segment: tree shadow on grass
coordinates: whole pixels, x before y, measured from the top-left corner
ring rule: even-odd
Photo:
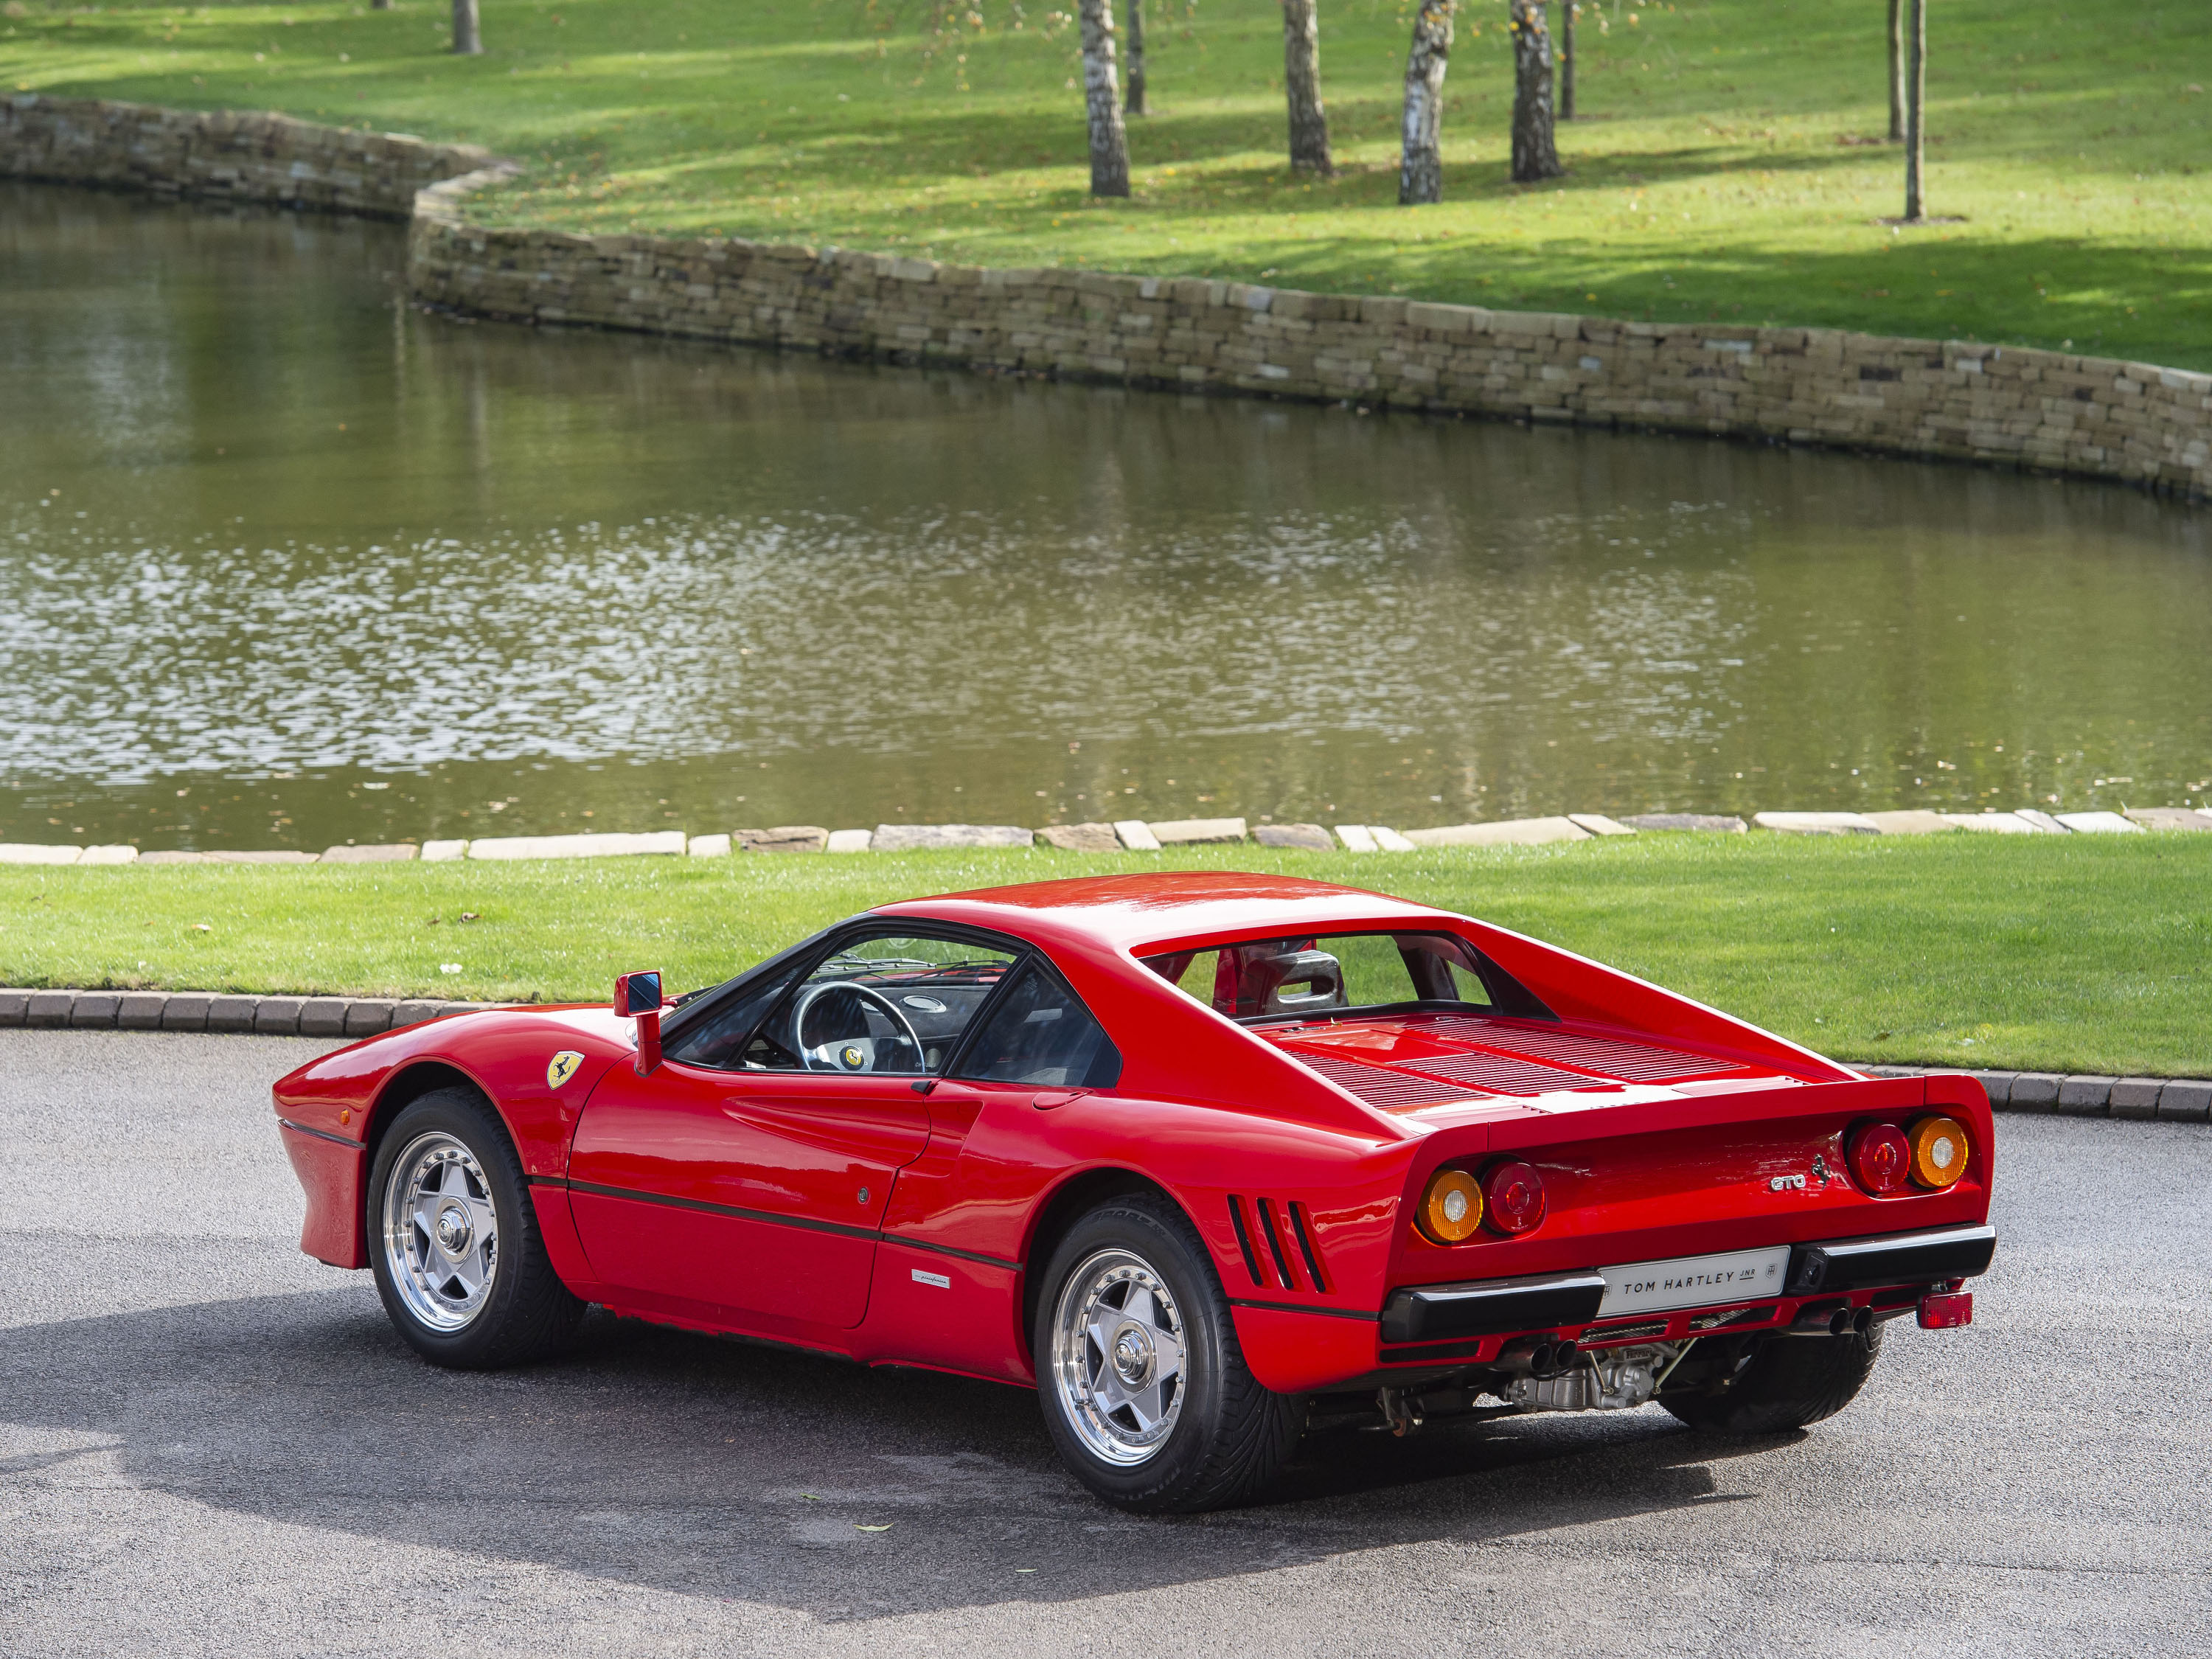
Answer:
[[[1026,1600],[1050,1601],[1238,1576],[1353,1549],[1435,1539],[1475,1542],[1724,1502],[1706,1465],[1720,1449],[1655,1414],[1532,1419],[1397,1442],[1384,1435],[1318,1437],[1274,1501],[1243,1510],[1172,1521],[1131,1518],[1096,1504],[1058,1465],[1030,1392],[927,1373],[866,1369],[798,1353],[701,1338],[594,1315],[573,1356],[520,1372],[455,1374],[429,1367],[401,1345],[365,1285],[21,1328],[0,1334],[0,1389],[18,1429],[68,1436],[70,1447],[33,1447],[0,1467],[0,1478],[33,1484],[81,1457],[112,1458],[124,1481],[212,1508],[407,1547],[479,1553],[684,1594],[763,1600],[830,1620]]]

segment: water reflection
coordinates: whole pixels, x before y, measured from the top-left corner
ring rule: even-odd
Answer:
[[[2201,513],[2112,488],[1685,441],[1617,438],[946,375],[431,319],[398,303],[401,234],[392,228],[0,185],[0,838],[240,846],[527,830],[961,818],[1013,822],[1222,811],[1414,823],[1562,810],[2162,803],[2212,787],[2212,666],[2201,646],[2212,574]]]

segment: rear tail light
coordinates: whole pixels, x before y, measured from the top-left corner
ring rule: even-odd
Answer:
[[[1851,1139],[1848,1157],[1853,1174],[1865,1191],[1877,1196],[1896,1192],[1909,1180],[1913,1158],[1912,1149],[1903,1132],[1892,1124],[1878,1123],[1863,1126]]]
[[[1446,1168],[1432,1176],[1424,1194],[1416,1222],[1420,1231],[1433,1243],[1448,1245],[1462,1242],[1475,1234],[1483,1219],[1485,1206],[1482,1192],[1473,1176],[1463,1170]]]
[[[1913,1127],[1910,1137],[1912,1179],[1923,1187],[1939,1190],[1954,1185],[1966,1170],[1969,1145],[1965,1131],[1956,1121],[1942,1115],[1923,1120]]]
[[[1954,1328],[1970,1325],[1972,1316],[1972,1293],[1968,1291],[1923,1295],[1918,1303],[1917,1322],[1920,1328],[1926,1329]]]
[[[1493,1166],[1484,1178],[1483,1189],[1491,1224],[1498,1231],[1509,1236],[1522,1235],[1534,1229],[1543,1220],[1546,1211],[1546,1194],[1541,1176],[1532,1165],[1513,1160]]]

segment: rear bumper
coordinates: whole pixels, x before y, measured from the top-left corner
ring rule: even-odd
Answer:
[[[1900,1235],[1879,1236],[1800,1244],[1792,1252],[1787,1289],[1793,1295],[1831,1294],[1877,1286],[1961,1279],[1985,1273],[1992,1261],[1996,1236],[1995,1228],[1983,1224]]]
[[[1392,1293],[1381,1313],[1381,1341],[1387,1346],[1452,1341],[1503,1334],[1548,1332],[1588,1325],[1596,1318],[1606,1281],[1593,1270],[1529,1277],[1407,1287]],[[1964,1279],[1986,1272],[1994,1254],[1996,1230],[1984,1224],[1798,1244],[1791,1251],[1785,1295],[1794,1297],[1838,1295],[1863,1289]]]

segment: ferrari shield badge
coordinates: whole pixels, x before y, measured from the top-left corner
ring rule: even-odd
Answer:
[[[572,1077],[583,1063],[584,1056],[576,1051],[560,1051],[552,1057],[547,1067],[546,1079],[549,1088],[558,1089]]]

